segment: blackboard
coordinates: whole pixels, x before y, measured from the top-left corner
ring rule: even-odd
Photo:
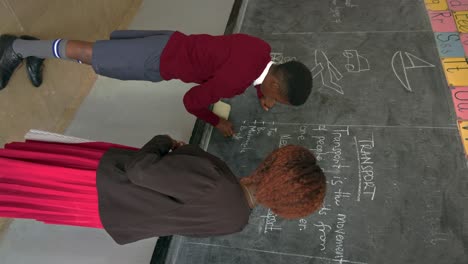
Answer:
[[[327,176],[328,188],[324,206],[320,211],[306,218],[292,221],[282,220],[266,208],[258,207],[252,213],[249,224],[240,234],[200,239],[175,236],[168,247],[166,263],[224,263],[295,263],[373,263],[377,264],[404,263],[468,263],[468,170],[458,132],[449,90],[444,79],[434,40],[423,2],[415,0],[331,0],[311,1],[251,0],[244,2],[245,12],[240,15],[241,31],[263,38],[272,45],[272,59],[278,62],[297,59],[309,66],[314,75],[314,89],[306,105],[296,108],[278,106],[266,113],[261,109],[253,89],[233,99],[226,100],[232,107],[230,119],[239,131],[233,139],[225,139],[217,133],[206,132],[205,143],[207,149],[227,162],[235,174],[241,176],[248,175],[269,152],[282,145],[297,144],[305,146],[314,151]]]

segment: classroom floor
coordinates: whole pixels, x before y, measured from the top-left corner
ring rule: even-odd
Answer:
[[[79,106],[91,89],[96,79],[94,72],[88,67],[74,63],[54,60],[45,61],[44,82],[40,89],[33,87],[28,80],[24,66],[21,66],[13,76],[7,88],[0,92],[0,103],[1,107],[0,116],[0,145],[3,146],[6,142],[23,139],[24,133],[31,128],[35,128],[62,133],[67,128]],[[0,33],[29,34],[43,39],[60,38],[91,40],[106,38],[111,31],[117,28],[126,28],[132,20],[143,0],[103,0],[97,1],[87,0],[0,0]],[[0,232],[8,221],[0,219]]]

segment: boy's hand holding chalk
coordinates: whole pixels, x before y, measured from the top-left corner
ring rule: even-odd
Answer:
[[[228,121],[229,114],[231,109],[230,105],[225,103],[221,101],[218,101],[218,102],[214,104],[213,111],[213,113],[220,117],[219,123],[215,126],[224,136],[229,137],[233,136],[235,134],[234,131],[232,123]]]
[[[223,119],[224,118],[220,118],[218,125],[216,125],[216,128],[226,137],[230,137],[234,135],[235,134],[234,131],[232,123],[228,121]]]

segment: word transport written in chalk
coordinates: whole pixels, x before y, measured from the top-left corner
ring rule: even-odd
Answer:
[[[358,140],[354,137],[358,159],[359,183],[358,188],[357,201],[361,201],[361,194],[369,196],[371,200],[374,200],[376,191],[376,186],[374,178],[375,178],[372,157],[372,150],[375,148],[373,134],[371,139],[364,139]]]

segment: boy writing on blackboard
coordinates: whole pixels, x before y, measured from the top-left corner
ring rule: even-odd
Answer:
[[[51,40],[34,40],[21,38],[11,35],[0,35],[0,89],[5,88],[12,74],[24,58],[51,58],[68,59],[91,65],[97,74],[122,80],[143,80],[157,82],[164,80],[178,79],[184,82],[198,83],[185,94],[183,102],[188,112],[214,126],[225,136],[231,136],[235,133],[232,124],[228,121],[215,115],[208,107],[222,98],[230,98],[242,93],[251,85],[256,87],[259,100],[263,109],[268,110],[278,103],[297,106],[305,103],[311,91],[312,77],[308,68],[300,62],[292,61],[277,65],[271,63],[269,44],[258,38],[244,34],[213,36],[204,34],[186,35],[177,31],[130,31],[114,31],[108,40],[93,42],[77,41],[61,39]],[[36,65],[35,69],[28,68],[28,73],[35,86],[39,86],[42,81],[42,69]]]

